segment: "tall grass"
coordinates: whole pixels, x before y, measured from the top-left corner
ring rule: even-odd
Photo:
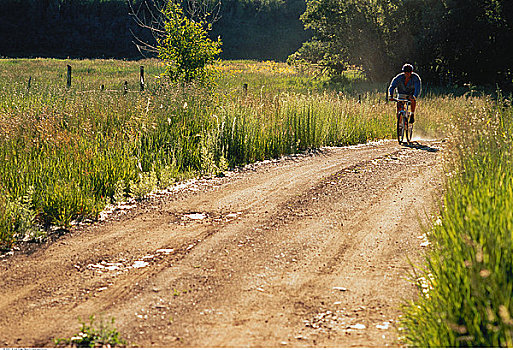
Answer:
[[[513,109],[509,102],[501,99],[496,103],[485,98],[470,100],[464,113],[457,114],[453,120],[453,132],[454,144],[447,182],[441,219],[430,234],[434,248],[427,256],[426,272],[419,276],[420,297],[406,308],[402,323],[406,342],[413,347],[513,347],[513,158]]]
[[[0,245],[8,249],[18,240],[32,237],[53,226],[68,228],[77,220],[94,219],[107,204],[124,200],[128,197],[142,198],[150,191],[171,185],[175,179],[206,174],[217,174],[230,167],[317,147],[354,144],[393,136],[395,119],[393,106],[385,104],[381,86],[367,86],[356,78],[347,77],[347,84],[326,90],[327,81],[295,70],[284,64],[240,61],[220,63],[221,79],[215,92],[191,86],[172,86],[158,78],[164,67],[157,61],[130,62],[107,60],[0,60]],[[146,68],[146,90],[139,92],[138,71],[141,63]],[[72,88],[66,88],[66,66],[69,62],[73,68]],[[419,128],[427,128],[434,123],[420,121]],[[123,81],[128,81],[129,93],[123,93]],[[242,90],[243,82],[249,85],[247,95]]]

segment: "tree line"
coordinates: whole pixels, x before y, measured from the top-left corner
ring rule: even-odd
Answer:
[[[1,0],[0,5],[0,57],[22,57],[121,58],[134,59],[143,57],[134,44],[134,35],[141,39],[154,44],[154,39],[150,32],[138,26],[130,15],[130,8],[125,0]],[[306,8],[305,0],[222,0],[220,16],[210,33],[213,39],[219,36],[223,42],[221,58],[244,58],[285,60],[287,56],[296,51],[309,36],[299,18]],[[134,8],[140,8],[145,12],[144,0],[130,0]]]
[[[513,89],[513,1],[509,0],[308,0],[306,10],[301,18],[307,28],[313,31],[314,37],[303,45],[301,49],[289,58],[292,62],[316,64],[335,76],[351,65],[362,67],[371,80],[385,80],[398,71],[404,62],[411,62],[425,78],[442,84],[465,83],[498,85],[503,88]]]
[[[336,76],[352,65],[362,68],[370,79],[384,81],[398,71],[404,62],[411,62],[425,79],[442,84],[465,83],[498,85],[507,89],[513,89],[513,1],[509,0],[305,0],[263,0],[222,0],[219,17],[209,34],[214,39],[220,36],[223,43],[221,57],[227,59],[265,59],[284,60],[293,53],[289,60],[296,63],[314,64]],[[134,35],[143,40],[155,43],[150,32],[138,26],[131,16],[127,0],[1,0],[0,5],[0,57],[23,57],[118,58],[134,59],[142,57],[134,44]],[[146,0],[130,0],[135,8],[143,8],[142,3]]]

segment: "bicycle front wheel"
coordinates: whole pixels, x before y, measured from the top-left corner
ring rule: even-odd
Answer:
[[[413,124],[408,122],[406,124],[406,138],[408,143],[411,143],[412,137],[413,128]]]
[[[405,132],[404,125],[404,119],[402,114],[401,113],[397,119],[397,138],[400,145],[403,141],[404,137],[404,130]]]

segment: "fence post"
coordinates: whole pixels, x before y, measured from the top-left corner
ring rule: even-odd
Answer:
[[[140,91],[144,91],[145,86],[144,77],[144,66],[140,66]]]
[[[27,89],[27,93],[28,93],[31,87],[31,79],[32,79],[30,75],[28,82]]]
[[[124,83],[124,94],[127,94],[128,92],[128,83],[126,80]]]
[[[246,96],[248,91],[248,85],[249,84],[245,83],[243,85],[243,92],[244,96]]]
[[[67,88],[70,88],[71,86],[71,66],[69,65],[67,65]]]

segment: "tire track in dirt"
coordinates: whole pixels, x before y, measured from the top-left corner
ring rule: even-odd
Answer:
[[[195,191],[185,191],[148,200],[128,213],[74,232],[30,253],[19,253],[0,262],[0,339],[7,346],[51,346],[53,338],[69,336],[78,330],[77,318],[102,313],[116,318],[117,329],[134,345],[149,347],[267,346],[397,346],[393,325],[399,313],[397,308],[401,299],[415,296],[414,288],[406,279],[408,267],[405,256],[416,257],[420,251],[419,213],[422,220],[436,208],[436,192],[440,185],[439,159],[443,143],[427,142],[417,147],[406,147],[387,141],[355,147],[327,149],[315,155],[288,157],[278,162],[265,162],[222,179],[213,179]]]

